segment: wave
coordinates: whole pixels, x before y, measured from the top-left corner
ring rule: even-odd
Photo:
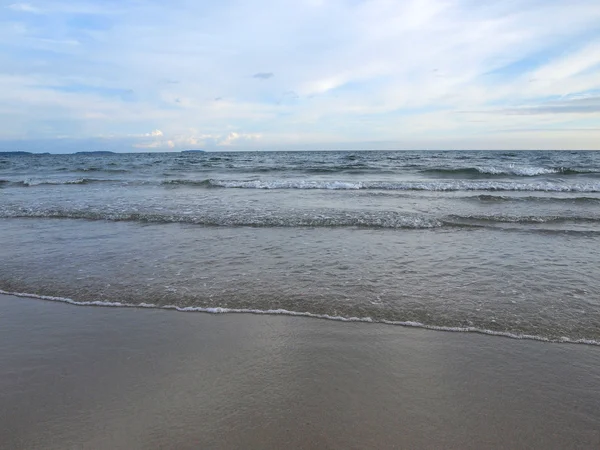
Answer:
[[[174,180],[169,180],[161,182],[162,185],[169,186],[187,186],[204,187],[208,188],[213,187],[218,187],[212,185],[210,180],[207,179],[203,180],[197,180],[173,179]]]
[[[96,172],[117,173],[128,173],[131,171],[127,169],[110,168],[90,167],[82,167],[74,170],[72,171],[77,172]]]
[[[447,221],[468,222],[510,223],[521,224],[537,224],[568,223],[600,223],[600,217],[578,216],[561,216],[557,215],[543,216],[526,216],[504,215],[470,215],[466,216],[454,215],[447,216]]]
[[[12,210],[6,208],[0,211],[0,218],[73,219],[118,222],[161,223],[177,223],[204,226],[229,227],[284,228],[334,228],[403,229],[472,228],[487,228],[505,224],[533,225],[540,224],[578,224],[600,224],[600,216],[561,216],[557,215],[545,216],[489,215],[451,215],[436,217],[428,215],[404,213],[392,211],[361,211],[333,210],[321,212],[307,211],[281,211],[275,214],[267,212],[240,210],[233,214],[227,212],[199,211],[195,213],[169,213],[114,211],[104,211],[85,209],[30,209],[16,208]],[[560,228],[549,231],[581,231]],[[548,230],[533,227],[529,230],[538,231]]]
[[[208,226],[253,227],[280,228],[303,227],[332,228],[353,227],[364,228],[415,229],[424,229],[448,226],[472,226],[468,224],[445,223],[434,218],[412,214],[404,214],[393,212],[382,212],[378,213],[333,211],[329,214],[321,214],[296,212],[288,215],[275,215],[255,213],[240,211],[235,215],[200,212],[196,214],[187,214],[139,213],[102,211],[53,209],[45,210],[21,210],[8,210],[0,211],[0,218],[35,218],[99,220],[119,222],[170,223],[179,223]]]
[[[244,189],[308,189],[335,190],[391,190],[406,191],[410,190],[421,191],[532,191],[555,192],[600,192],[600,182],[576,183],[550,182],[528,182],[468,180],[442,181],[404,181],[400,182],[382,181],[359,181],[325,180],[279,179],[269,180],[227,180],[209,179],[200,181],[189,180],[172,180],[166,184],[185,184],[203,187],[214,187]]]
[[[276,189],[321,190],[368,190],[391,191],[495,191],[589,193],[600,193],[600,182],[569,183],[562,181],[553,182],[549,181],[531,182],[479,180],[401,181],[397,182],[389,181],[355,181],[333,180],[308,180],[295,178],[291,179],[235,180],[229,179],[206,179],[200,180],[178,179],[159,181],[161,185],[169,187],[183,187],[245,189],[269,190]],[[98,178],[78,178],[74,179],[29,179],[16,181],[10,180],[0,180],[0,186],[27,187],[55,185],[79,185],[96,183],[117,182],[128,184],[155,184],[155,181],[102,179]],[[490,197],[488,201],[497,200]],[[485,201],[485,196],[479,199]]]
[[[508,196],[485,194],[465,198],[469,200],[477,200],[483,202],[550,202],[581,203],[600,203],[600,197],[562,197],[526,196],[522,197],[518,196]]]
[[[335,173],[339,172],[363,174],[364,173],[380,173],[383,171],[376,167],[371,167],[365,164],[353,164],[349,165],[334,165],[312,166],[290,166],[268,167],[243,167],[239,168],[240,171],[254,173],[258,173],[262,172],[266,173],[273,172],[286,172],[311,173]]]
[[[453,168],[439,168],[422,170],[421,173],[427,174],[455,176],[471,176],[471,177],[484,175],[485,176],[512,176],[531,177],[554,174],[569,175],[594,174],[600,174],[600,170],[586,169],[580,169],[564,167],[545,167],[523,166],[496,167],[492,166],[475,166],[477,167]]]
[[[566,336],[554,339],[538,335],[522,334],[505,331],[500,331],[474,327],[457,327],[438,325],[412,321],[402,321],[380,320],[369,317],[351,317],[303,312],[280,309],[273,309],[265,310],[246,308],[200,307],[189,306],[181,307],[174,305],[159,305],[147,303],[136,304],[132,303],[101,301],[79,301],[64,297],[49,296],[27,293],[5,291],[0,289],[0,294],[37,299],[41,300],[59,302],[77,306],[117,307],[132,308],[142,308],[172,310],[180,312],[198,312],[214,314],[225,314],[229,313],[267,315],[280,315],[302,317],[345,322],[377,323],[381,324],[426,329],[436,331],[451,332],[474,333],[523,340],[533,340],[552,343],[563,343],[593,345],[600,346],[600,341],[585,338],[577,339]]]
[[[60,180],[56,180],[46,179],[42,180],[30,179],[18,181],[1,180],[4,184],[12,186],[23,187],[29,187],[49,185],[76,185],[96,183],[110,182],[115,180],[100,179],[90,178],[76,178],[78,179]]]
[[[274,173],[315,174],[353,173],[360,174],[398,173],[405,168],[381,167],[376,165],[372,166],[360,163],[354,164],[346,164],[298,165],[294,164],[286,165],[271,165],[249,164],[245,163],[240,165],[227,164],[227,166],[209,162],[195,163],[193,168],[194,172],[211,172],[217,170],[224,170],[231,173],[265,174]],[[185,171],[191,168],[185,167],[177,170]]]

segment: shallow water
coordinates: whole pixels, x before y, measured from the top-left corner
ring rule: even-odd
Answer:
[[[562,341],[600,342],[600,152],[278,152],[274,153],[232,153],[0,156],[0,246],[0,290],[66,298],[73,301],[168,307],[191,310],[297,313],[341,320],[374,321]]]

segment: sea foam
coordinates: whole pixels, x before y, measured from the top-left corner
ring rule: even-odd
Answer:
[[[529,182],[473,180],[407,181],[398,182],[382,181],[354,181],[332,180],[307,180],[287,179],[265,180],[225,180],[212,179],[202,182],[202,186],[244,189],[302,189],[357,190],[369,189],[378,190],[400,190],[447,191],[533,191],[556,192],[600,192],[600,182],[576,183],[552,182],[547,181]]]

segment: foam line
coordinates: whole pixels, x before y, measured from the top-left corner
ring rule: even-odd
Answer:
[[[580,344],[600,346],[600,342],[592,339],[576,339],[565,337],[554,339],[535,335],[521,334],[470,327],[455,327],[431,325],[410,321],[375,320],[369,317],[353,317],[335,316],[305,312],[290,311],[283,309],[262,310],[256,309],[244,309],[213,307],[181,307],[174,305],[167,305],[163,306],[146,303],[137,304],[118,302],[94,301],[77,301],[69,298],[16,292],[9,292],[0,289],[0,294],[66,303],[71,305],[82,306],[117,307],[158,309],[173,310],[181,312],[198,312],[216,314],[237,313],[263,315],[279,315],[305,317],[344,322],[352,322],[375,323],[447,332],[475,333],[521,340],[533,340],[551,343],[561,343]]]

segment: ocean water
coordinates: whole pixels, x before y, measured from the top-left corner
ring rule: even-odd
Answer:
[[[385,323],[554,341],[600,344],[600,152],[387,152],[273,152],[0,156],[0,291],[93,305],[159,307],[189,311],[297,314],[330,319]]]

